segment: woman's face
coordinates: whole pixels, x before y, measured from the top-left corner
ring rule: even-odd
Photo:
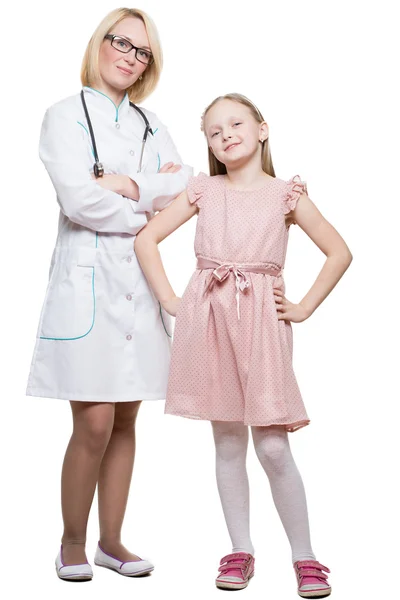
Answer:
[[[239,102],[228,99],[223,99],[212,106],[207,113],[204,120],[204,129],[210,149],[219,161],[228,166],[239,166],[250,159],[260,151],[259,140],[267,138],[268,130],[266,123],[258,123],[254,118],[249,108]]]
[[[140,76],[146,70],[147,65],[136,59],[134,48],[128,53],[124,53],[112,46],[110,39],[105,39],[100,47],[99,58],[99,67],[101,79],[107,86],[120,91],[125,90],[131,86]],[[151,51],[145,25],[141,19],[132,17],[127,17],[114,26],[109,33],[112,35],[118,35],[130,42],[136,47]],[[123,41],[121,44],[123,48]]]

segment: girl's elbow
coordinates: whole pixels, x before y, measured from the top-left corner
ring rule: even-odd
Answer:
[[[135,251],[140,250],[151,245],[157,245],[157,241],[150,235],[146,231],[146,227],[144,227],[136,236],[134,241],[134,245]]]
[[[353,259],[353,256],[349,248],[347,246],[345,254],[345,259],[348,263],[348,265],[350,265]]]
[[[341,254],[340,261],[346,270],[350,265],[353,259],[353,256],[350,250],[348,248]]]
[[[143,232],[143,228],[141,231],[139,231],[135,237],[134,241],[134,245],[135,251],[139,251],[142,246],[145,239],[142,232]]]
[[[353,259],[352,253],[347,247],[341,250],[337,249],[331,253],[327,253],[326,256],[336,263],[343,271],[343,272],[347,270],[351,263]]]

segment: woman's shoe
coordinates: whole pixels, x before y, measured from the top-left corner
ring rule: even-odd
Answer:
[[[254,567],[255,559],[251,554],[243,552],[238,552],[226,556],[221,559],[219,570],[220,573],[216,580],[216,587],[223,589],[242,589],[248,586],[249,581],[254,574]]]
[[[298,584],[298,594],[304,598],[321,598],[330,595],[332,590],[327,580],[328,576],[323,572],[330,573],[329,569],[318,562],[314,560],[295,561],[294,566]]]
[[[55,561],[57,574],[60,579],[75,581],[90,581],[93,577],[93,572],[91,567],[88,562],[80,564],[72,565],[66,565],[63,563],[62,545]]]
[[[96,550],[94,562],[96,565],[111,569],[122,575],[131,577],[144,575],[149,573],[154,570],[154,565],[148,560],[141,559],[137,561],[127,561],[125,562],[112,555],[105,552],[101,547],[99,542]]]

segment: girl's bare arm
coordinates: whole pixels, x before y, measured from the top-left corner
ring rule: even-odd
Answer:
[[[195,204],[190,204],[186,190],[169,205],[169,206],[152,218],[149,222],[139,233],[136,237],[134,246],[137,257],[148,282],[153,290],[156,297],[164,308],[167,309],[168,305],[176,296],[170,284],[164,269],[159,251],[157,245],[197,213],[197,208]]]
[[[292,304],[282,297],[279,318],[289,320],[300,321],[310,316],[325,299],[337,284],[349,266],[352,260],[352,255],[344,240],[336,230],[324,217],[306,194],[302,194],[293,212],[294,220],[327,257],[325,262],[313,285],[298,305]],[[298,318],[302,310],[304,318]],[[299,315],[294,315],[298,306]]]

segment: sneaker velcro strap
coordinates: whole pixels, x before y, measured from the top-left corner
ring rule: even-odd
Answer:
[[[240,553],[235,553],[228,555],[224,556],[220,561],[221,565],[226,562],[233,560],[244,560],[249,563],[251,559],[251,555],[248,554],[243,552],[238,552]]]
[[[241,563],[229,562],[228,564],[220,566],[219,569],[220,572],[223,572],[234,569],[238,569],[242,571],[245,571],[248,567],[248,565]]]
[[[321,564],[317,561],[302,561],[297,565],[297,569],[302,571],[305,568],[317,569],[321,571],[326,571],[324,572],[330,573],[330,569],[325,566]]]
[[[326,580],[328,577],[326,574],[319,570],[315,569],[309,569],[303,568],[305,569],[301,569],[299,573],[301,577],[315,577],[317,578]]]

